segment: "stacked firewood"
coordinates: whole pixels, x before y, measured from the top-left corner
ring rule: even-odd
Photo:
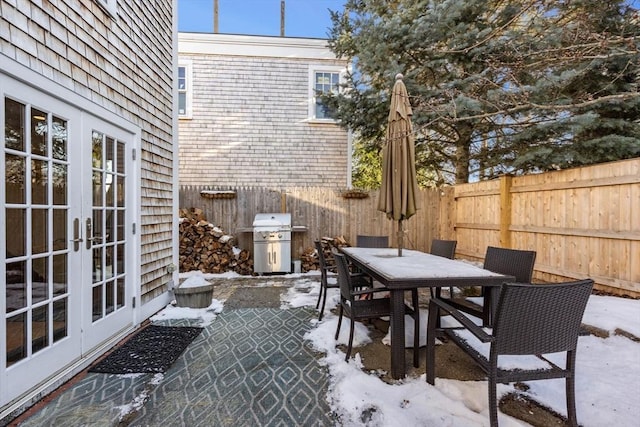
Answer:
[[[243,250],[236,254],[234,250],[235,237],[225,234],[223,230],[207,221],[201,209],[191,209],[180,209],[179,242],[179,268],[180,272],[199,270],[204,273],[221,273],[232,271],[242,275],[253,275],[253,261],[248,251]]]
[[[308,248],[303,251],[300,258],[301,260],[301,271],[306,272],[320,269],[319,268],[319,263],[318,256],[316,252],[315,248]]]
[[[306,272],[319,269],[319,259],[315,247],[306,249],[301,256],[301,263],[302,271]],[[331,247],[333,246],[337,247],[350,246],[343,236],[336,237],[321,237],[322,246],[324,249],[324,256],[328,263],[331,263],[333,258],[331,251]]]

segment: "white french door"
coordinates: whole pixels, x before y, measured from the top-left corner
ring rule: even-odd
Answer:
[[[5,178],[0,194],[3,203],[0,218],[3,229],[3,244],[0,252],[0,406],[35,388],[79,360],[86,354],[133,323],[132,251],[131,208],[134,195],[126,190],[132,173],[132,134],[35,89],[0,74],[0,124],[2,128],[0,161]]]
[[[83,311],[82,315],[83,335],[83,351],[88,351],[122,329],[129,327],[133,320],[133,293],[131,269],[131,238],[130,197],[127,186],[131,168],[132,136],[118,128],[87,115],[83,122],[83,145],[91,150],[84,150],[82,178],[83,186],[82,214],[73,220],[74,224],[79,223],[79,229],[73,238],[80,238],[78,252],[83,254]]]
[[[81,266],[80,256],[72,252],[69,240],[70,219],[80,211],[73,198],[75,193],[70,189],[73,165],[78,163],[72,135],[79,132],[80,114],[67,106],[46,97],[34,89],[10,80],[2,80],[3,162],[5,179],[2,192],[3,206],[1,215],[4,234],[4,252],[2,259],[3,286],[0,290],[1,339],[2,403],[25,392],[59,369],[61,361],[72,361],[81,357],[80,293],[80,282],[73,280],[74,274]]]

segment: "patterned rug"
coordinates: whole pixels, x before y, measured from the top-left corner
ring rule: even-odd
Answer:
[[[90,369],[89,372],[116,374],[143,373],[161,373],[166,372],[192,341],[202,332],[202,328],[192,327],[178,327],[150,325],[139,332]]]
[[[265,308],[228,309],[226,309],[193,341],[166,372],[135,375],[106,375],[98,373],[89,373],[67,390],[57,396],[31,417],[21,423],[20,427],[35,427],[65,425],[77,426],[182,427],[207,427],[216,426],[251,427],[330,426],[339,425],[327,402],[329,379],[327,367],[318,363],[323,354],[316,352],[304,338],[305,333],[311,329],[318,312],[308,308],[277,309]],[[161,325],[187,327],[196,324],[192,319],[162,321]]]
[[[202,337],[191,345],[149,396],[149,400],[131,421],[130,426],[159,426],[171,419],[171,425],[195,427],[226,426],[326,426],[335,424],[327,400],[328,377],[326,368],[318,363],[320,356],[304,339],[304,334],[311,329],[311,320],[317,312],[306,309],[251,308],[230,310],[225,309],[203,333]]]

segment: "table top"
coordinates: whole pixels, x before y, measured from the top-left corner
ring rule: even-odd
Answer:
[[[466,286],[482,285],[493,286],[499,285],[506,281],[514,281],[513,277],[493,272],[460,260],[454,260],[414,250],[403,249],[401,258],[398,254],[398,250],[394,248],[376,248],[344,247],[339,249],[344,253],[359,267],[390,287],[399,286],[397,287]]]

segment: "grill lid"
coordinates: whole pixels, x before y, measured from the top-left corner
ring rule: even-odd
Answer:
[[[254,229],[262,231],[270,231],[291,230],[291,213],[260,213],[255,216],[253,224]]]

